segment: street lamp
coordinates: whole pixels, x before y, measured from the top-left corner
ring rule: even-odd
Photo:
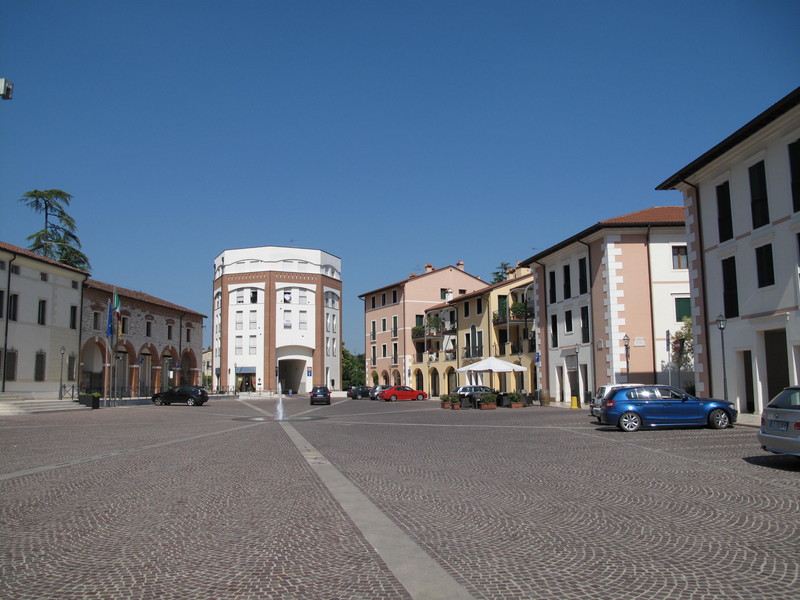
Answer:
[[[630,337],[626,334],[623,338],[624,348],[625,346],[626,368],[626,375],[629,375],[630,361]]]
[[[723,377],[723,388],[724,400],[728,401],[726,366],[726,361],[724,337],[724,332],[727,322],[725,317],[721,312],[716,319],[717,326],[720,332],[721,340],[722,357]]]
[[[60,349],[61,359],[60,377],[59,390],[59,400],[63,400],[63,372],[64,360],[65,348],[63,345]]]

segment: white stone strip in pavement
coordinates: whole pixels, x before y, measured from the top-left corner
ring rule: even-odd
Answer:
[[[463,600],[473,598],[463,587],[392,521],[316,449],[289,423],[281,421],[283,429],[339,504],[378,553],[398,580],[415,600]]]

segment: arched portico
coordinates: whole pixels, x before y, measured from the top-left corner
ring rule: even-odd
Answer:
[[[440,387],[439,372],[437,368],[434,367],[429,370],[430,382],[430,397],[436,397],[440,396]]]

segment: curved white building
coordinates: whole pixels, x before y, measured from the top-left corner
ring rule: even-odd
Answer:
[[[213,310],[213,380],[215,389],[245,391],[276,390],[279,381],[283,390],[298,393],[308,392],[315,385],[327,385],[333,390],[341,388],[341,304],[342,298],[341,259],[321,250],[270,246],[223,251],[214,261]]]

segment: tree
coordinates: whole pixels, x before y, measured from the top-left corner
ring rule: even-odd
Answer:
[[[366,376],[365,371],[365,354],[354,355],[346,349],[343,341],[341,351],[342,383],[344,387],[360,385],[364,385]]]
[[[506,280],[508,276],[508,270],[511,265],[507,262],[501,262],[497,269],[493,272],[492,277],[491,284],[499,283]]]
[[[683,317],[683,324],[680,329],[675,332],[673,340],[684,340],[679,344],[677,350],[674,345],[671,350],[671,355],[672,361],[680,370],[687,370],[693,368],[693,358],[694,354],[693,345],[693,326],[692,317]]]
[[[29,249],[41,255],[71,266],[89,271],[90,267],[88,257],[80,250],[81,244],[76,234],[76,224],[73,218],[66,212],[65,207],[69,206],[72,196],[64,191],[55,190],[33,190],[25,193],[19,200],[39,214],[44,214],[44,228],[25,238],[30,242]]]

